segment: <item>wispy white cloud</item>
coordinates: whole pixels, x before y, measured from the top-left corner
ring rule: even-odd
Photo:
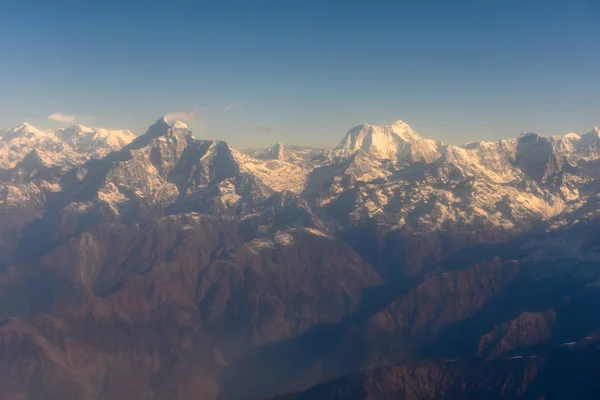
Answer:
[[[165,114],[165,118],[169,121],[173,121],[177,120],[186,121],[192,121],[198,119],[200,108],[198,105],[194,104],[189,111],[176,111]]]
[[[179,111],[175,112],[171,112],[166,114],[165,117],[168,121],[176,121],[174,120],[188,121],[192,120],[196,118],[196,112],[194,111],[186,112],[182,111]]]
[[[255,126],[249,126],[244,129],[245,132],[254,133],[271,133],[272,131],[271,127],[262,125],[257,125]]]
[[[73,115],[67,115],[59,113],[55,113],[48,115],[47,119],[62,123],[74,123],[77,118],[77,116]]]
[[[233,109],[243,106],[244,103],[240,101],[236,102],[234,102],[226,105],[223,109],[223,112],[227,112],[232,110]]]

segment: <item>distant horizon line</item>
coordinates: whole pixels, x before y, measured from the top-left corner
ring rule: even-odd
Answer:
[[[137,137],[145,135],[153,125],[162,120],[172,127],[178,124],[191,131],[193,136],[201,140],[218,140],[229,143],[231,140],[215,139],[210,139],[210,137],[199,137],[194,134],[194,130],[188,127],[187,123],[179,119],[168,119],[168,113],[161,116],[157,119],[142,133],[138,133],[134,130],[127,128],[107,128],[99,126],[87,125],[79,123],[56,128],[47,127],[43,128],[39,128],[40,124],[32,124],[27,121],[23,121],[19,124],[9,128],[4,128],[0,127],[0,138],[7,132],[15,130],[23,126],[28,126],[40,131],[49,131],[54,132],[66,129],[71,129],[79,127],[95,130],[120,131],[128,131],[132,133]],[[567,131],[561,134],[554,134],[548,135],[543,133],[532,131],[521,131],[517,135],[504,137],[497,140],[471,140],[455,144],[446,143],[438,139],[438,141],[444,144],[460,147],[479,142],[495,143],[507,140],[516,139],[527,134],[535,134],[546,138],[559,137],[563,137],[574,134],[580,136],[595,132],[600,134],[600,124],[584,132]],[[334,148],[340,143],[327,146],[316,146],[297,144],[279,140],[273,143],[253,146],[240,146],[240,150],[257,150],[271,147],[280,144],[287,146],[292,146],[315,149],[321,149],[325,150]],[[389,124],[377,124],[366,122],[353,126],[347,130],[344,136],[360,127],[392,127],[400,123],[405,125],[412,129],[411,125],[405,122],[401,119],[398,119]],[[430,137],[421,135],[415,131],[419,137],[430,139]]]

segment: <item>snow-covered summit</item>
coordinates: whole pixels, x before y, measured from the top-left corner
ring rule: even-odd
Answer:
[[[166,117],[162,116],[153,123],[144,134],[139,136],[127,146],[135,149],[147,146],[155,140],[162,140],[168,142],[181,142],[182,146],[187,138],[191,136],[192,132],[183,122],[177,121],[170,123]]]
[[[135,134],[128,130],[113,130],[98,128],[94,129],[82,125],[78,125],[70,128],[59,129],[56,133],[58,137],[70,146],[76,151],[83,153],[88,153],[93,157],[98,158],[117,150],[128,144],[135,138]]]
[[[30,139],[34,138],[38,139],[46,137],[53,136],[52,130],[41,130],[26,122],[24,122],[19,125],[8,130],[3,134],[2,139],[5,140],[9,140],[17,138],[23,138]]]
[[[95,129],[79,124],[73,127],[74,128],[82,132],[93,132],[94,130]]]
[[[8,169],[13,168],[28,154],[33,150],[39,150],[48,153],[59,153],[55,159],[60,160],[70,156],[71,150],[68,146],[57,137],[52,130],[41,130],[25,122],[17,126],[6,131],[0,139],[0,168]]]
[[[100,158],[113,151],[119,150],[134,139],[135,135],[130,130],[111,130],[98,128],[94,129],[81,125],[60,129],[56,131],[39,129],[25,122],[4,132],[0,139],[0,168],[10,169],[23,164],[18,164],[29,154],[29,160],[26,165],[55,166],[66,167],[79,164],[90,158]],[[33,159],[42,160],[43,163],[31,163]]]
[[[565,138],[571,141],[579,141],[581,138],[581,136],[576,133],[572,132],[570,132],[562,136]]]
[[[361,149],[376,158],[391,160],[396,163],[424,161],[429,162],[434,161],[440,157],[440,143],[430,139],[422,138],[407,124],[399,120],[393,124],[381,126],[367,124],[363,124],[350,129],[340,144],[332,151],[331,156],[336,159],[347,158]]]
[[[165,128],[164,127],[168,126],[175,129],[188,129],[188,125],[183,122],[179,120],[170,119],[169,116],[165,115],[166,116],[162,116],[151,126],[161,127]]]
[[[183,122],[178,120],[171,122],[171,127],[177,129],[188,129],[188,126]]]

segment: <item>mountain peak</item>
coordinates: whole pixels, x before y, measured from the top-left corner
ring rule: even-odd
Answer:
[[[155,122],[155,123],[150,126],[148,130],[144,135],[144,136],[148,136],[157,137],[166,134],[171,127],[171,126],[165,116],[164,116],[160,118]]]
[[[281,142],[277,142],[276,144],[271,147],[271,149],[275,150],[278,154],[283,154],[286,150],[284,144]]]
[[[360,150],[364,150],[373,157],[381,159],[389,159],[396,162],[417,161],[422,161],[431,162],[439,158],[440,154],[437,141],[420,137],[409,125],[399,119],[391,125],[380,126],[368,124],[363,124],[350,129],[345,137],[332,153],[332,156],[336,158],[345,158],[355,153]]]
[[[32,137],[37,137],[39,138],[51,135],[53,133],[51,130],[43,131],[26,122],[22,122],[21,124],[8,130],[4,135],[6,138],[10,138],[19,136]]]
[[[539,134],[534,132],[523,132],[519,135],[519,139],[523,139],[536,140],[541,137],[543,137]]]
[[[171,122],[171,127],[177,129],[188,129],[188,126],[183,122],[178,120]]]
[[[581,139],[581,136],[576,133],[570,132],[564,135],[563,136],[563,137],[569,140],[574,140],[576,141]]]
[[[11,130],[15,131],[26,130],[38,130],[37,128],[25,121],[20,124],[12,128]]]
[[[175,121],[171,125],[165,116],[158,119],[155,123],[150,126],[146,133],[134,139],[127,147],[131,149],[135,149],[143,147],[151,143],[155,139],[161,137],[169,137],[170,135],[174,135],[178,137],[188,136],[192,133],[183,122]]]
[[[170,119],[169,117],[165,115],[158,119],[152,126],[168,127],[176,129],[189,129],[187,125],[183,122],[179,120]]]
[[[397,120],[391,125],[392,129],[393,132],[401,136],[408,135],[411,137],[420,137],[413,129],[410,125],[401,120]]]
[[[81,132],[91,132],[95,131],[91,128],[80,124],[77,125],[72,128]]]
[[[276,144],[264,150],[257,158],[265,159],[282,161],[292,163],[298,161],[298,157],[288,150],[282,142],[277,142]]]
[[[591,131],[584,135],[584,136],[586,135],[600,137],[600,128],[599,126],[595,126]]]
[[[270,152],[274,154],[272,155],[276,155],[278,159],[282,157],[283,156],[285,152],[285,148],[283,143],[281,142],[277,142],[276,144],[269,149],[268,148],[267,152],[272,151]]]

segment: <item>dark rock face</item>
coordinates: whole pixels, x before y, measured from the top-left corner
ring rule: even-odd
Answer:
[[[482,399],[518,398],[526,390],[538,373],[539,363],[534,360],[526,360],[518,362],[504,361],[457,360],[455,361],[424,361],[412,362],[397,366],[384,367],[376,370],[352,375],[330,383],[318,386],[300,394],[277,397],[280,399],[404,399],[408,400],[427,399]]]
[[[409,400],[432,399],[542,399],[593,399],[597,397],[600,386],[598,382],[600,371],[600,356],[596,344],[584,343],[568,348],[559,348],[539,356],[517,357],[488,360],[476,359],[430,360],[409,362],[395,366],[388,366],[348,376],[313,388],[304,392],[277,397],[277,399],[296,400],[306,399],[317,400],[354,399],[358,400],[375,399],[398,399]]]

